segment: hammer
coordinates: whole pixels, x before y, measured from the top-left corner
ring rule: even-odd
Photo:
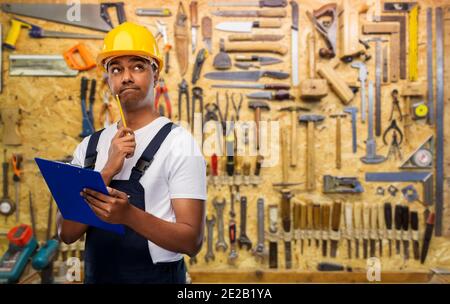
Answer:
[[[298,120],[300,123],[305,122],[307,123],[307,145],[306,178],[306,190],[315,190],[316,186],[315,175],[315,153],[314,151],[315,145],[314,128],[316,123],[324,120],[325,116],[312,114],[310,115],[303,115],[299,116]]]
[[[337,169],[341,169],[341,122],[341,118],[347,117],[346,116],[346,115],[342,113],[338,113],[340,114],[333,114],[329,116],[332,118],[336,118],[336,167]]]
[[[263,101],[249,101],[248,106],[250,109],[254,110],[255,115],[254,118],[256,126],[256,139],[257,149],[259,152],[260,143],[259,124],[259,123],[261,119],[261,111],[262,109],[266,110],[270,110],[270,108],[267,102]]]
[[[308,108],[303,107],[299,106],[287,106],[289,107],[284,107],[279,109],[278,111],[287,111],[291,112],[291,132],[290,136],[291,140],[290,147],[291,147],[290,162],[290,166],[292,167],[296,167],[297,163],[298,154],[298,150],[296,149],[297,141],[297,136],[296,127],[297,123],[296,121],[297,115],[296,117],[296,112],[301,111],[310,111],[310,109]]]

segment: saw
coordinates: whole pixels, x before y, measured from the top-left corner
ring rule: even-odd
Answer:
[[[17,3],[5,3],[1,5],[2,12],[25,16],[60,23],[106,32],[110,31],[114,26],[112,23],[111,18],[108,12],[108,8],[112,7],[116,8],[118,22],[122,23],[126,21],[126,17],[124,9],[124,2],[119,2],[115,3],[87,4],[79,4],[76,6],[72,6],[65,4],[58,4],[36,3],[29,4]]]

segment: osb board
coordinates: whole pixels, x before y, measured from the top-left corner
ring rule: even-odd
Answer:
[[[49,193],[32,159],[37,156],[59,160],[71,154],[80,140],[81,122],[79,91],[81,76],[96,78],[100,87],[101,74],[94,70],[81,73],[75,78],[33,78],[8,76],[8,51],[3,51],[3,92],[0,96],[1,107],[19,106],[23,111],[20,129],[23,145],[19,147],[8,147],[8,157],[13,153],[22,153],[25,158],[21,196],[21,222],[30,223],[28,207],[28,190],[33,193],[39,240],[43,240],[46,230]],[[318,202],[330,202],[337,197],[350,202],[363,201],[379,204],[388,198],[375,195],[376,186],[381,185],[387,188],[388,184],[364,183],[364,173],[368,171],[397,171],[400,161],[389,161],[376,166],[364,165],[358,159],[365,155],[366,124],[358,123],[358,154],[351,153],[350,118],[343,121],[342,170],[335,170],[335,120],[328,118],[316,129],[317,191],[309,193],[302,191],[296,193],[296,200],[309,199]],[[241,187],[241,195],[248,196],[248,236],[256,244],[256,199],[261,196],[265,198],[265,204],[278,204],[281,196],[271,186],[272,182],[281,181],[281,166],[262,169],[264,183],[258,187]],[[404,270],[425,271],[430,267],[450,267],[450,241],[445,238],[434,238],[425,267],[410,259],[406,264],[400,256],[381,258],[383,270],[391,271]],[[215,252],[216,260],[205,264],[206,240],[202,250],[198,255],[198,263],[191,270],[225,270],[230,269],[251,270],[267,268],[267,264],[259,265],[250,252],[239,250],[239,257],[235,266],[226,264],[228,253]],[[321,178],[323,174],[342,176],[357,176],[365,188],[364,194],[356,196],[326,196],[321,193]],[[22,29],[15,54],[59,54],[76,44],[73,40],[37,39],[28,39],[26,31]],[[137,7],[167,7],[173,12],[171,17],[161,19],[168,24],[169,38],[173,45],[173,27],[178,1],[128,1],[125,6],[128,20],[154,25],[156,18],[135,16],[134,12]],[[312,27],[305,14],[306,10],[316,9],[329,1],[315,1],[309,0],[300,2],[300,20],[299,49],[300,81],[306,79],[307,57],[306,36]],[[419,18],[419,67],[426,67],[426,8],[446,4],[442,1],[419,1],[421,6]],[[315,247],[306,247],[304,256],[298,256],[298,246],[294,246],[294,268],[303,271],[312,271],[322,258]],[[173,50],[171,56],[171,70],[169,75],[164,74],[173,108],[177,115],[177,85],[182,79]],[[304,167],[306,151],[305,139],[306,129],[303,125],[297,127],[299,139],[299,156],[297,169],[289,171],[290,180],[305,181]],[[402,145],[403,158],[408,155],[434,131],[422,122],[416,122],[411,132],[414,136],[408,145]],[[342,111],[343,106],[334,94],[331,93],[318,104],[307,104],[315,113],[327,115]],[[395,88],[401,89],[405,81],[401,81],[395,84],[385,85],[382,89],[383,128],[387,127],[391,104],[390,91]],[[49,30],[82,32],[87,33],[93,31],[22,17],[26,20]],[[290,48],[290,5],[281,29],[254,30],[255,33],[285,33],[282,43]],[[228,226],[229,196],[227,187],[217,188],[209,187],[208,213],[213,215],[214,209],[211,202],[214,197],[224,195],[227,200],[225,226]],[[202,72],[212,71],[212,60],[218,49],[219,38],[227,38],[228,33],[213,31],[213,54],[207,58]],[[208,15],[213,18],[213,25],[233,18],[212,17],[210,12],[216,9],[207,6],[208,1],[199,0],[199,19]],[[345,260],[346,252],[345,243],[341,242],[337,261],[353,267],[365,267],[365,260]],[[197,84],[205,89],[204,104],[215,101],[216,90],[210,90],[211,81],[201,78]],[[357,82],[357,71],[342,63],[337,71],[349,82]],[[262,115],[263,119],[275,120],[279,117],[278,108],[285,106],[290,102],[270,103],[272,111]],[[267,67],[267,69],[290,71],[290,54],[284,56],[282,64]],[[253,112],[249,110],[245,98],[241,113],[241,120],[253,120]],[[86,40],[85,42],[92,53],[96,54],[101,48],[101,41]],[[97,128],[101,127],[98,121],[98,115],[101,104],[101,96],[99,88],[94,113]],[[190,82],[195,57],[189,51],[189,69],[184,77]],[[0,231],[6,231],[15,224],[12,216],[6,223],[0,219]],[[4,30],[4,37],[9,27],[8,16],[1,12],[0,17]],[[388,148],[377,138],[378,154],[387,155]],[[284,269],[284,253],[280,242],[279,247],[279,267]],[[419,80],[426,86],[426,68],[419,68]],[[374,59],[368,62],[370,80],[374,78]],[[450,213],[446,207],[445,232],[449,231]],[[288,115],[281,119],[282,125],[288,127],[290,123]],[[446,63],[446,82],[450,79],[449,59]],[[351,105],[359,107],[360,101],[358,93]],[[450,183],[445,183],[445,198],[448,198]],[[450,157],[447,152],[445,162],[447,171]],[[450,39],[446,38],[446,50],[448,55]],[[448,89],[446,95],[446,108],[450,102]],[[189,1],[184,1],[185,10],[189,12]],[[446,37],[450,34],[450,26],[447,21]],[[199,36],[198,47],[205,47]],[[364,22],[367,16],[361,15],[360,24]],[[317,49],[323,45],[323,40],[318,37],[319,45]],[[375,49],[372,45],[370,51],[373,59]],[[410,207],[424,210],[419,204]],[[421,184],[416,184],[417,190],[421,193]],[[225,90],[220,90],[222,103]],[[239,205],[235,204],[236,212],[239,216]],[[114,113],[117,118],[117,110],[113,102]],[[10,197],[14,193],[10,182]],[[399,188],[408,184],[394,184]],[[3,240],[3,251],[7,244]],[[239,20],[253,20],[250,18],[243,18]],[[269,79],[260,82],[270,83]],[[450,114],[446,113],[447,123]],[[240,90],[228,90],[235,93]],[[421,228],[424,221],[421,216]]]

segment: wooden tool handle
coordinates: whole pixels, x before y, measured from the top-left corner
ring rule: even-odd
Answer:
[[[254,22],[255,27],[264,28],[279,28],[283,25],[282,24],[280,20],[260,20]]]
[[[201,26],[202,30],[202,35],[204,39],[208,39],[212,38],[212,21],[210,17],[205,16],[205,17],[202,18]]]
[[[287,130],[283,127],[281,134],[281,139],[282,159],[282,181],[283,183],[287,183],[289,179],[289,159],[288,154],[287,135]]]
[[[301,211],[300,212],[300,229],[303,230],[307,228],[307,205],[305,203],[301,203],[300,206]]]
[[[316,32],[312,31],[308,34],[308,47],[309,67],[309,77],[310,79],[314,79],[315,77],[315,33]]]
[[[361,203],[355,203],[354,208],[354,225],[356,229],[361,229],[362,227],[361,219],[362,215],[361,213],[362,211],[362,207]]]
[[[280,18],[286,17],[286,10],[285,10],[281,8],[277,8],[275,9],[269,9],[257,11],[257,16],[260,17],[282,17]]]
[[[295,203],[294,201],[293,214],[293,228],[296,230],[300,229],[301,208],[300,202],[296,201]]]
[[[374,203],[371,207],[370,216],[370,228],[374,230],[376,230],[378,226],[377,224],[378,218],[378,206],[375,204]]]
[[[351,202],[347,202],[346,204],[345,202],[344,218],[345,216],[345,226],[347,230],[351,230],[353,227],[353,206]]]
[[[334,201],[333,204],[332,208],[332,212],[331,227],[333,231],[338,231],[340,226],[341,215],[341,211],[342,203],[339,201]]]
[[[362,217],[363,221],[362,225],[364,229],[368,229],[370,226],[370,205],[367,203],[363,203]]]
[[[190,13],[191,27],[195,27],[198,26],[198,5],[197,1],[192,1],[190,4]]]
[[[225,52],[231,52],[235,51],[240,52],[270,52],[277,53],[283,55],[285,55],[288,51],[287,47],[283,45],[277,44],[260,43],[256,43],[242,42],[243,43],[235,44],[229,44],[225,43],[224,48]]]
[[[316,230],[321,228],[320,210],[320,205],[318,204],[314,204],[313,207],[313,228],[316,229]]]
[[[306,224],[307,228],[311,229],[313,224],[313,204],[312,202],[308,202],[307,207],[307,215]]]
[[[323,206],[322,204],[321,222],[321,224],[322,230],[329,230],[330,226],[330,214],[331,208],[329,204],[324,204]]]
[[[378,227],[379,229],[383,229],[385,228],[384,211],[384,205],[382,204],[378,204]]]
[[[290,146],[291,150],[290,157],[290,164],[292,167],[296,167],[297,163],[297,150],[298,152],[297,146],[298,148],[297,141],[297,112],[295,111],[291,111],[291,129]]]
[[[281,207],[281,211],[282,225],[285,232],[289,232],[291,229],[291,204],[290,204],[292,196],[291,192],[288,190],[282,192]]]

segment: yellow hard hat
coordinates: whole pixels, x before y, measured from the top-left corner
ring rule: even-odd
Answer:
[[[156,41],[153,35],[146,27],[130,22],[124,22],[107,33],[104,39],[102,50],[97,57],[97,64],[104,68],[104,63],[105,59],[113,57],[131,55],[154,58],[157,61],[160,71],[163,66],[163,60],[158,48]]]

